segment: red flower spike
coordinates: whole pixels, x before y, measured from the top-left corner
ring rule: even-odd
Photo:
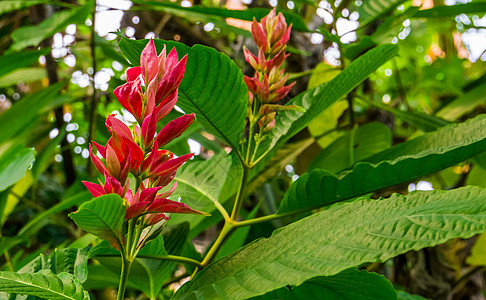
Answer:
[[[157,116],[155,112],[153,112],[153,113],[146,117],[143,122],[141,130],[143,139],[144,146],[147,150],[148,149],[152,146],[152,142],[154,141],[156,130]]]
[[[82,182],[88,189],[93,196],[94,197],[98,197],[104,195],[113,193],[118,195],[123,198],[124,197],[128,187],[128,184],[122,187],[121,183],[114,178],[109,175],[110,174],[105,173],[105,185],[100,184],[90,183],[92,182],[82,181]]]
[[[123,85],[116,88],[114,93],[121,105],[135,117],[137,121],[142,121],[142,109],[143,105],[142,100],[142,95],[141,82],[140,78],[136,78],[134,81],[130,81]]]
[[[101,196],[105,194],[104,188],[101,185],[86,181],[82,181],[82,182],[93,196],[94,198]]]
[[[178,90],[176,89],[173,93],[168,96],[162,101],[157,106],[155,110],[157,114],[157,121],[159,121],[164,117],[172,110],[175,105],[177,101],[178,95]]]
[[[153,145],[152,150],[148,156],[143,161],[140,167],[140,172],[143,173],[152,166],[154,166],[158,164],[160,164],[172,158],[173,154],[169,151],[165,150],[159,150],[157,141],[155,141]]]
[[[106,157],[106,147],[103,146],[93,141],[92,143],[96,146],[95,147],[99,153],[100,153],[102,157]]]
[[[158,58],[158,78],[160,81],[160,78],[164,75],[166,67],[166,56],[167,58],[166,51],[166,45],[164,45],[163,49],[159,55]]]
[[[144,49],[141,54],[141,69],[142,77],[144,81],[146,88],[152,80],[157,77],[158,71],[158,64],[159,66],[155,45],[153,39],[150,40]]]
[[[112,133],[114,132],[118,135],[124,138],[132,140],[133,138],[131,130],[128,127],[124,122],[116,118],[114,114],[113,114],[109,116],[108,117],[105,124],[110,134],[114,134]]]
[[[97,169],[105,175],[105,183],[99,184],[84,182],[89,191],[95,196],[110,193],[118,194],[126,199],[127,211],[125,217],[127,219],[147,214],[144,218],[144,225],[151,225],[168,218],[164,212],[201,213],[191,209],[187,205],[165,199],[172,194],[177,185],[176,183],[167,191],[157,196],[158,191],[169,184],[173,180],[177,170],[180,166],[194,155],[191,153],[175,158],[170,151],[157,149],[180,135],[194,121],[194,114],[185,115],[172,121],[156,135],[156,123],[170,112],[176,104],[178,93],[178,88],[184,75],[187,59],[186,55],[179,61],[175,48],[167,54],[165,46],[158,57],[154,41],[150,40],[142,52],[141,57],[140,67],[128,68],[127,73],[127,83],[115,89],[115,95],[124,108],[134,115],[138,123],[131,129],[124,123],[112,115],[107,118],[106,125],[111,135],[106,145],[94,144],[100,155],[106,159],[105,163],[93,153],[93,148],[90,144],[90,155]],[[135,192],[129,189],[127,177],[129,172],[141,177],[150,188],[145,188],[144,184]],[[155,211],[148,211],[149,207]]]
[[[194,153],[190,153],[173,159],[171,159],[157,166],[150,172],[149,171],[149,176],[161,176],[170,173],[178,168],[188,160],[194,155]]]
[[[169,218],[165,215],[161,213],[157,214],[151,214],[147,215],[147,216],[145,221],[147,225],[152,225],[156,224],[162,220],[168,220]]]
[[[267,39],[267,35],[262,26],[257,22],[255,18],[254,17],[251,28],[253,38],[258,47],[264,49],[262,50],[266,52],[266,50],[271,47],[270,46],[269,42]]]
[[[97,168],[99,172],[104,174],[105,172],[106,174],[107,170],[105,166],[97,156],[93,154],[92,147],[90,144],[89,147],[90,156],[96,168]]]
[[[167,199],[158,197],[147,207],[147,211],[153,212],[166,213],[174,213],[197,214],[201,214],[206,215],[208,214],[192,209],[187,205],[183,203],[174,201]]]
[[[182,79],[184,75],[187,58],[185,55],[181,60],[182,61],[177,62],[177,54],[174,48],[168,55],[165,73],[166,75],[161,78],[158,86],[155,99],[156,99],[156,104],[159,105],[161,101],[177,90]]]
[[[163,187],[169,184],[174,178],[176,174],[176,170],[172,172],[167,174],[165,174],[159,177],[154,177],[150,178],[149,182],[154,186],[159,186]]]
[[[116,153],[113,148],[109,145],[106,148],[106,167],[108,171],[109,174],[114,177],[120,179],[121,169],[122,169]]]
[[[158,197],[165,198],[169,197],[174,191],[175,190],[177,186],[177,182],[175,182],[169,191],[165,192],[161,194],[160,193]],[[161,187],[163,187],[162,185]]]
[[[163,146],[167,144],[175,138],[179,137],[193,122],[195,118],[195,114],[193,113],[191,114],[187,114],[177,118],[169,122],[158,134],[156,138],[157,142],[159,146]]]
[[[139,66],[135,67],[127,69],[126,76],[127,74],[127,80],[128,82],[136,80],[140,75],[141,73],[141,68],[142,67]]]

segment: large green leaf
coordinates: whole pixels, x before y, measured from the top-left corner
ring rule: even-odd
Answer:
[[[53,273],[58,274],[65,272],[72,274],[81,282],[85,281],[88,274],[87,264],[89,248],[66,248],[64,249],[56,249],[48,256],[41,254],[36,258],[20,269],[17,273],[27,273],[32,274],[39,271],[48,269],[52,271]]]
[[[123,224],[125,219],[126,208],[123,203],[123,199],[118,194],[108,194],[96,198],[88,202],[83,203],[76,212],[70,214],[69,216],[76,224],[78,226],[87,232],[106,240],[113,246],[121,246]]]
[[[395,194],[387,199],[374,200],[365,198],[349,203],[340,203],[275,231],[270,238],[261,239],[213,263],[198,273],[194,279],[183,286],[176,294],[175,299],[244,299],[260,295],[287,285],[298,285],[315,276],[330,276],[349,268],[368,262],[383,262],[393,257],[410,251],[437,245],[453,238],[467,238],[475,234],[486,231],[486,190],[478,187],[466,187],[448,191],[413,192],[406,196]]]
[[[391,11],[398,6],[408,0],[375,0],[373,1],[363,1],[363,5],[359,6],[357,10],[360,16],[360,24],[368,24],[379,17]]]
[[[328,300],[351,299],[368,299],[397,300],[397,294],[392,285],[384,276],[374,273],[370,273],[364,270],[361,271],[350,269],[337,274],[333,276],[321,277],[316,277],[309,280],[300,285],[290,289],[286,287],[278,289],[264,295],[251,298],[253,300],[269,300],[274,299],[289,300],[324,299]]]
[[[30,68],[24,68],[18,69],[1,77],[0,78],[0,88],[3,88],[19,84],[20,83],[26,83],[34,81],[42,80],[42,79],[47,77],[47,72],[45,68],[35,67]]]
[[[181,196],[183,202],[195,209],[205,211],[214,209],[214,203],[219,202],[223,186],[230,174],[232,162],[230,156],[224,152],[214,156],[207,160],[201,161],[196,161],[186,164],[179,169],[174,179],[177,183],[176,193]]]
[[[463,4],[451,5],[450,6],[446,5],[439,6],[428,9],[418,11],[414,17],[417,18],[446,17],[454,17],[462,13],[466,14],[473,13],[484,13],[486,10],[486,3],[484,2],[478,1],[476,2]]]
[[[370,156],[391,146],[391,132],[387,126],[381,123],[376,122],[372,122],[351,130],[335,141],[328,147],[319,153],[315,159],[310,164],[310,170],[318,168],[327,170],[333,173],[336,173],[352,166],[355,162],[360,161]]]
[[[0,270],[0,291],[7,293],[12,293],[35,296],[46,299],[59,300],[65,300],[69,299],[76,300],[81,300],[90,299],[88,292],[84,290],[82,284],[71,274],[63,272],[57,275],[48,270],[44,270],[32,274],[28,273],[2,272]]]
[[[297,105],[307,109],[305,113],[293,111],[282,111],[277,115],[275,127],[267,134],[266,138],[259,148],[257,158],[267,154],[277,143],[281,145],[305,127],[316,117],[322,112],[344,96],[365,79],[380,66],[396,55],[398,50],[397,45],[386,44],[371,50],[354,61],[349,66],[327,83],[301,93],[291,100],[289,104]]]
[[[177,188],[174,193],[181,197],[181,201],[193,208],[204,212],[211,213],[215,210],[215,202],[222,203],[228,199],[228,187],[233,187],[237,173],[238,169],[230,156],[224,151],[204,161],[196,161],[186,164],[179,169],[174,179],[177,183]],[[189,222],[192,228],[208,217],[202,215],[172,214],[170,224],[185,222]],[[231,189],[229,193],[235,192]]]
[[[0,115],[0,128],[7,128],[9,129],[0,131],[0,144],[1,144],[12,138],[16,138],[26,133],[28,129],[35,125],[40,111],[51,102],[55,100],[59,92],[65,83],[61,82],[24,97],[17,102],[9,109]]]
[[[19,9],[24,8],[38,4],[45,2],[44,0],[4,0],[0,2],[0,15],[12,11]]]
[[[243,81],[243,75],[235,63],[227,56],[211,48],[200,45],[196,45],[190,48],[181,43],[159,40],[155,40],[156,47],[160,52],[165,44],[169,50],[175,47],[180,58],[187,54],[187,63],[184,77],[179,88],[179,100],[177,105],[183,109],[185,113],[195,113],[197,118],[207,129],[221,138],[237,151],[244,130],[248,97],[248,90]],[[118,46],[133,65],[140,65],[140,55],[148,40],[130,40],[123,37]]]
[[[437,116],[449,121],[453,121],[457,120],[465,114],[475,110],[477,106],[484,105],[486,98],[486,84],[482,84],[472,89],[461,95],[443,107],[437,112]]]
[[[483,152],[486,148],[486,138],[484,134],[484,129],[486,125],[486,115],[480,115],[464,123],[448,125],[430,133],[425,134],[409,141],[399,144],[366,159],[366,162],[358,162],[352,169],[336,176],[326,171],[317,169],[303,175],[291,185],[284,198],[279,209],[280,213],[306,208],[323,206],[354,197],[383,188],[407,181],[447,168]]]
[[[15,53],[8,54],[0,56],[0,76],[4,76],[6,74],[19,68],[26,67],[31,65],[38,60],[39,56],[45,55],[51,51],[49,48],[44,48],[40,50],[32,50]]]
[[[25,26],[18,29],[11,34],[11,37],[14,42],[11,48],[16,51],[23,49],[29,46],[38,46],[42,41],[51,36],[58,31],[65,28],[68,24],[83,24],[93,7],[93,0],[88,0],[86,4],[78,8],[64,10],[54,14],[49,18],[36,25]]]
[[[12,148],[0,157],[0,191],[4,190],[15,183],[19,180],[23,178],[26,172],[31,165],[35,158],[35,149],[24,148],[21,146]]]
[[[434,116],[419,112],[411,111],[404,111],[385,105],[372,101],[367,102],[368,103],[378,108],[386,111],[392,113],[396,117],[409,124],[416,127],[421,130],[425,132],[429,132],[433,131],[450,123],[450,122]]]
[[[243,10],[232,10],[220,7],[207,7],[196,5],[189,7],[183,7],[178,4],[167,2],[163,2],[139,0],[135,0],[132,2],[143,5],[142,7],[135,7],[135,9],[142,9],[159,10],[171,13],[183,17],[194,20],[194,17],[202,16],[206,16],[226,18],[230,18],[248,21],[252,21],[254,18],[259,21],[269,13],[271,9],[263,8],[250,8]],[[308,32],[309,30],[301,16],[292,12],[286,11],[282,11],[288,24],[293,24],[292,30]]]

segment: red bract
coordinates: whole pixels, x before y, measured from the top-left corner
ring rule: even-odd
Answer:
[[[174,106],[177,100],[177,90],[184,75],[187,57],[185,56],[179,61],[175,47],[167,56],[165,46],[159,56],[157,56],[154,42],[151,39],[142,52],[141,57],[141,66],[129,69],[127,72],[127,83],[119,87],[115,91],[115,95],[125,109],[132,113],[140,124],[147,116],[155,111],[157,115],[157,121],[163,118]],[[145,92],[143,95],[141,86],[142,80],[145,87]]]
[[[105,185],[83,182],[92,194],[96,197],[106,194],[115,193],[126,199],[127,208],[126,219],[136,218],[143,215],[144,225],[152,225],[168,217],[163,213],[201,213],[184,204],[166,199],[173,191],[176,185],[168,192],[158,195],[159,190],[168,185],[173,179],[178,168],[193,156],[192,152],[176,158],[170,151],[158,149],[181,135],[195,119],[195,114],[184,115],[170,122],[156,135],[157,122],[168,114],[176,104],[179,86],[184,74],[186,63],[186,56],[179,61],[175,48],[166,56],[166,48],[157,56],[154,42],[151,39],[141,54],[141,66],[127,69],[127,83],[115,89],[115,95],[125,109],[132,113],[137,121],[131,128],[113,115],[107,117],[106,125],[111,136],[105,146],[92,142],[105,162],[95,155],[90,144],[90,155],[96,167],[105,177]],[[134,191],[128,189],[128,173],[133,174],[139,184]]]
[[[282,50],[286,45],[289,39],[292,25],[291,24],[288,28],[284,17],[280,12],[277,16],[274,8],[268,15],[261,20],[261,23],[258,23],[254,18],[252,25],[252,34],[254,39],[257,46],[263,50],[265,54],[272,54],[274,55]]]
[[[105,173],[105,184],[99,181],[100,184],[90,183],[92,182],[82,181],[82,182],[88,189],[94,197],[98,197],[103,195],[112,193],[120,195],[120,197],[124,197],[126,192],[128,188],[128,184],[122,186],[119,181],[109,175],[109,174]]]
[[[188,213],[205,214],[203,213],[192,209],[185,204],[167,199],[166,198],[172,194],[176,187],[176,183],[168,192],[158,195],[157,192],[163,187],[140,189],[134,194],[130,191],[127,192],[126,196],[129,206],[125,217],[127,220],[144,214],[147,225],[152,225],[162,219],[167,219],[167,216],[163,213]]]

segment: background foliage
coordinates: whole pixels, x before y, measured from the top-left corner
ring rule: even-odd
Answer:
[[[107,244],[77,228],[67,215],[92,198],[80,182],[95,177],[88,155],[88,143],[94,139],[103,145],[110,137],[103,123],[107,115],[115,112],[130,121],[130,116],[116,101],[112,90],[124,82],[126,68],[137,63],[147,38],[157,38],[156,49],[176,47],[180,57],[188,53],[187,71],[180,87],[179,107],[186,113],[196,112],[197,120],[182,136],[165,147],[179,156],[192,150],[197,155],[177,172],[177,196],[192,207],[213,214],[209,216],[173,215],[161,236],[147,245],[134,265],[128,283],[129,298],[222,299],[309,299],[325,295],[330,298],[391,299],[451,298],[462,299],[485,297],[486,193],[486,129],[484,115],[486,108],[486,1],[423,0],[337,1],[275,0],[79,1],[4,0],[0,2],[0,253],[0,297],[21,298],[16,293],[51,299],[112,299],[119,276],[119,260]],[[246,198],[240,215],[244,221],[262,217],[261,222],[238,227],[222,248],[216,260],[181,288],[196,266],[173,259],[181,255],[200,262],[223,225],[216,204],[230,211],[242,171],[238,159],[242,152],[240,141],[245,128],[247,90],[241,78],[250,71],[243,58],[242,45],[254,52],[248,21],[265,16],[274,6],[293,24],[286,70],[297,84],[283,103],[300,105],[306,111],[281,111],[275,125],[256,155],[262,159],[250,172]],[[116,210],[125,210],[118,197],[106,196],[85,204],[74,221],[92,224],[94,219],[106,220],[107,231],[124,220],[92,215],[90,208],[108,203]],[[182,115],[172,111],[164,122]]]

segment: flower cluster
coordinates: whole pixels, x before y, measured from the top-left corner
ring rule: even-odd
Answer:
[[[161,189],[169,184],[174,178],[177,168],[193,156],[192,152],[176,158],[170,151],[159,149],[183,133],[194,120],[195,114],[184,115],[170,122],[156,134],[156,128],[157,122],[167,115],[172,109],[176,103],[178,95],[178,88],[184,74],[186,63],[186,56],[179,61],[175,48],[167,56],[165,47],[158,57],[153,40],[150,40],[141,55],[141,66],[127,69],[127,83],[115,89],[115,94],[119,102],[134,116],[138,123],[129,127],[123,122],[112,115],[107,118],[106,125],[111,136],[105,147],[93,141],[94,146],[103,158],[105,162],[93,153],[93,149],[90,144],[90,154],[95,167],[105,176],[105,183],[96,184],[89,182],[83,182],[94,197],[112,193],[120,195],[124,200],[127,207],[126,220],[144,215],[143,220],[145,226],[152,225],[168,217],[163,213],[202,213],[192,209],[185,204],[167,199],[175,189],[175,183],[168,192],[157,194]],[[130,172],[136,180],[135,189],[131,191],[128,176]]]
[[[284,17],[280,12],[277,16],[274,8],[267,16],[262,19],[260,24],[254,19],[252,25],[252,32],[253,38],[258,48],[258,55],[253,55],[245,46],[243,49],[246,61],[251,65],[255,72],[253,77],[245,76],[244,80],[249,89],[249,110],[250,122],[252,122],[252,118],[257,122],[261,131],[267,131],[274,127],[276,114],[279,110],[290,109],[300,109],[295,106],[282,106],[277,103],[287,95],[295,83],[286,86],[285,84],[289,76],[285,71],[282,65],[289,54],[286,54],[286,44],[289,40],[292,25],[287,27]]]

